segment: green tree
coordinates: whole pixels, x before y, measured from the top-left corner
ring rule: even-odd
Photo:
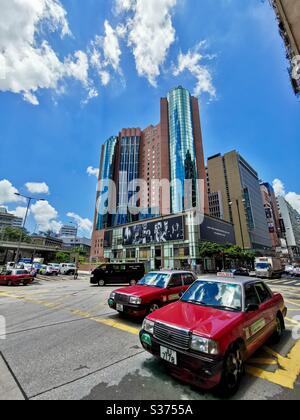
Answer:
[[[0,239],[3,240],[11,242],[18,242],[20,238],[20,234],[22,237],[21,241],[24,242],[30,242],[30,238],[27,231],[25,229],[10,227],[6,227],[1,231],[0,235]]]
[[[60,251],[55,254],[55,261],[58,263],[68,263],[70,260],[70,254],[65,252]]]

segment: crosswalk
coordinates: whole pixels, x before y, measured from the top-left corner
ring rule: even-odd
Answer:
[[[286,279],[281,279],[267,280],[267,283],[271,285],[281,286],[296,287],[300,287],[300,278],[284,278]]]

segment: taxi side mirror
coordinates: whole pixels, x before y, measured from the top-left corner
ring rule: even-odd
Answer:
[[[259,305],[257,304],[249,304],[246,309],[246,312],[255,312],[259,310]]]

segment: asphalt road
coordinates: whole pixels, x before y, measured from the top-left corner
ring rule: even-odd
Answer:
[[[200,391],[177,381],[170,377],[159,362],[143,351],[137,336],[142,323],[122,319],[107,307],[107,300],[112,288],[90,287],[88,277],[75,280],[65,277],[46,279],[40,279],[30,286],[13,288],[0,286],[0,320],[6,319],[6,339],[0,335],[0,391],[0,398],[23,398],[35,400],[61,399],[124,400],[196,400],[216,398],[210,393]],[[270,283],[272,289],[282,292],[286,299],[289,310],[287,324],[287,330],[281,343],[275,347],[269,344],[257,353],[247,365],[247,374],[235,399],[300,399],[300,341],[295,341],[292,337],[292,328],[300,330],[300,319],[295,320],[296,315],[300,316],[300,280],[282,279]]]

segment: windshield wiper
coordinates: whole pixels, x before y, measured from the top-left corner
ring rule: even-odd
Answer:
[[[204,302],[200,302],[196,300],[186,300],[188,301],[184,301],[184,302],[196,304],[200,306],[206,306],[208,305]]]
[[[215,305],[207,305],[210,307],[216,309],[235,312],[241,311],[239,309],[230,307],[229,306]]]

